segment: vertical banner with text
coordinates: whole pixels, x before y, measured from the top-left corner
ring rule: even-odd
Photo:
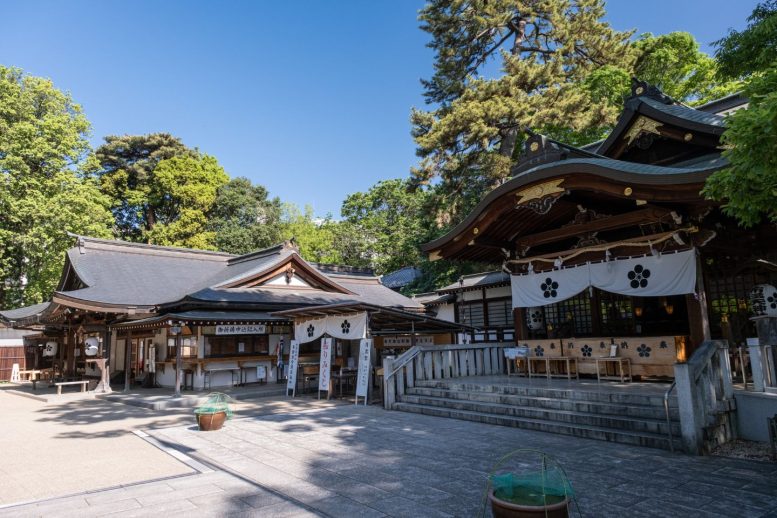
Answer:
[[[325,390],[328,391],[330,378],[331,364],[332,338],[322,338],[321,343],[320,368],[319,377],[319,391]]]
[[[287,377],[287,387],[286,391],[287,395],[290,389],[292,392],[292,396],[296,396],[296,382],[299,354],[299,342],[296,340],[291,340],[290,344],[289,363],[289,371]]]
[[[371,368],[371,359],[372,339],[362,339],[360,342],[356,391],[356,403],[358,403],[358,397],[363,397],[365,405],[367,404],[367,399]]]

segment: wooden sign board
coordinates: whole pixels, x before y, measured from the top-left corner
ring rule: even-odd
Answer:
[[[321,341],[320,368],[319,375],[319,399],[321,391],[328,391],[329,387],[331,367],[332,338],[323,338]]]
[[[216,336],[231,335],[260,334],[266,334],[267,329],[266,325],[218,325],[214,327]]]
[[[355,402],[358,404],[358,398],[363,396],[365,406],[367,403],[368,389],[369,385],[371,366],[371,359],[372,339],[361,339],[360,344],[356,390],[356,398]]]
[[[287,377],[287,396],[290,389],[292,392],[292,396],[296,396],[296,381],[299,357],[299,342],[293,339],[290,343],[289,366],[289,371]]]

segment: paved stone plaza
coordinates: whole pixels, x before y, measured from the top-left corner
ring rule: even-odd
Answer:
[[[205,516],[422,516],[479,516],[486,476],[498,457],[518,447],[539,448],[559,459],[573,482],[582,516],[777,516],[777,464],[708,457],[692,457],[663,451],[496,426],[342,404],[323,408],[311,407],[282,414],[237,417],[218,432],[202,433],[189,424],[147,431],[162,445],[172,446],[208,466],[199,473],[0,510],[2,516],[98,516],[113,513],[124,516],[188,515]]]

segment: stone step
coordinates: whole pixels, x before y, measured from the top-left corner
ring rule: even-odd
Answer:
[[[567,423],[484,413],[480,412],[422,405],[405,402],[394,403],[394,409],[427,415],[459,419],[545,432],[559,434],[655,448],[670,449],[669,439],[667,435],[643,432],[638,432],[591,426],[576,425]],[[680,447],[679,438],[675,436],[674,441],[675,449]]]
[[[407,395],[402,396],[401,401],[417,405],[475,412],[481,414],[505,416],[588,427],[664,435],[668,434],[668,426],[665,420],[638,418],[600,414],[594,413],[531,407],[497,403],[488,403],[429,396]],[[678,422],[671,422],[672,432],[676,437],[680,435],[680,426]]]
[[[407,395],[440,397],[458,401],[471,401],[483,403],[499,404],[546,409],[590,413],[648,419],[665,420],[666,414],[662,402],[661,406],[603,402],[575,399],[562,399],[554,397],[548,397],[471,391],[465,391],[442,388],[418,387],[406,388]],[[674,406],[670,406],[670,419],[679,421],[679,410]]]
[[[503,384],[497,383],[475,383],[452,380],[415,380],[415,386],[419,387],[445,389],[476,393],[492,393],[510,395],[515,395],[595,402],[663,407],[663,395],[655,394],[638,394],[633,391],[626,392],[602,391],[577,386],[573,388],[564,388]],[[674,394],[670,399],[670,407],[678,406]]]

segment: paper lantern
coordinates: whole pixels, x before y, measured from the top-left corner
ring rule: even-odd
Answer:
[[[542,309],[539,307],[531,307],[526,309],[526,320],[527,326],[529,330],[536,331],[540,330],[544,328],[544,315]]]
[[[88,357],[92,357],[97,355],[99,351],[99,339],[95,337],[90,337],[85,340],[85,355]]]
[[[49,341],[45,344],[42,355],[45,357],[56,357],[58,350],[58,345],[56,341]]]

